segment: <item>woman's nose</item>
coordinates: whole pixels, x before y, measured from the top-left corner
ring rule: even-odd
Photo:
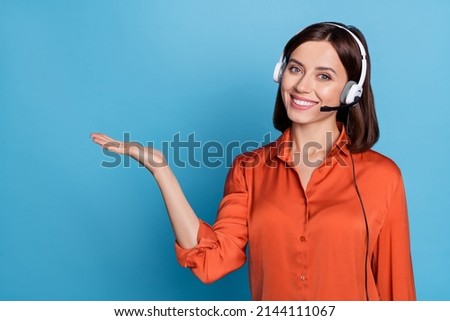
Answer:
[[[304,75],[298,79],[295,85],[295,89],[299,92],[310,92],[312,88],[312,81],[311,77],[307,74]]]

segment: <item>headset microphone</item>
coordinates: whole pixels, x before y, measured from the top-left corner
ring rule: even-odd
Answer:
[[[340,110],[344,110],[348,109],[352,107],[360,101],[361,97],[356,97],[354,101],[352,103],[348,104],[343,104],[339,106],[332,107],[326,106],[322,106],[320,109],[321,112],[328,112]]]

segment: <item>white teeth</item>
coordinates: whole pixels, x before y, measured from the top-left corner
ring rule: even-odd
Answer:
[[[294,103],[301,106],[311,106],[316,104],[313,102],[301,100],[295,99],[293,99]]]

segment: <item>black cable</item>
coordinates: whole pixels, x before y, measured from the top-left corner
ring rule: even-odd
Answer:
[[[366,238],[365,259],[365,267],[364,265],[365,273],[365,286],[366,300],[369,301],[368,288],[368,279],[367,266],[368,262],[369,242],[369,229],[368,224],[367,217],[363,201],[358,187],[356,178],[355,167],[352,153],[350,151],[350,155],[352,163],[352,171],[354,186],[360,202],[364,218],[366,233]]]

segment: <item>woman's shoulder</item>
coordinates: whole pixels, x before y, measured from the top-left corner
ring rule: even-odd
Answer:
[[[265,163],[274,157],[277,156],[278,150],[276,141],[271,142],[256,148],[252,150],[246,151],[236,156],[234,160],[234,164],[239,164],[243,167],[259,167],[256,165],[261,165]]]
[[[370,167],[371,170],[376,171],[382,171],[383,173],[387,173],[401,178],[401,171],[399,167],[395,161],[389,157],[382,153],[371,149],[370,150],[360,153],[354,155],[362,165]]]
[[[290,129],[288,129],[283,132],[274,140],[270,140],[270,134],[264,136],[264,142],[257,147],[251,150],[243,152],[235,157],[234,163],[245,164],[250,165],[250,167],[257,167],[263,165],[271,164],[272,165],[280,161],[283,162],[287,157],[289,150],[292,146],[292,141],[289,140],[290,134]],[[241,166],[244,167],[249,167],[247,166]]]

